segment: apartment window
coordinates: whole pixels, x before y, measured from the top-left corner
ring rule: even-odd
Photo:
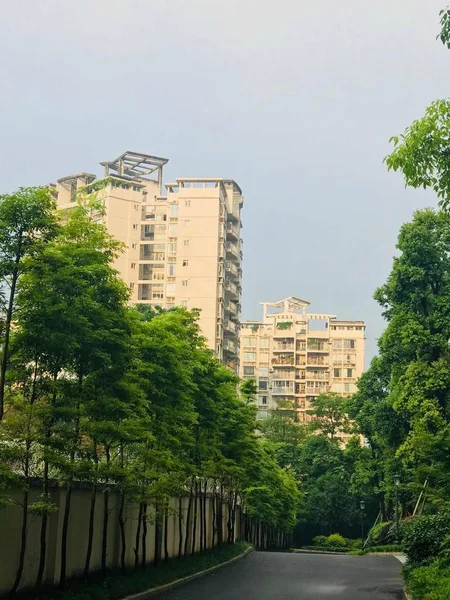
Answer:
[[[186,207],[190,207],[191,205],[191,200],[185,200],[185,205]]]
[[[268,377],[269,373],[269,372],[268,368],[264,367],[259,369],[259,376],[262,377]]]
[[[264,391],[268,389],[268,381],[259,381],[259,389]]]
[[[187,301],[184,300],[180,302],[180,305],[183,307],[187,307]]]
[[[185,226],[189,226],[190,222],[190,220],[189,219],[185,219],[184,221],[183,219],[183,225]]]
[[[183,260],[182,265],[183,267],[187,267],[189,263],[189,261],[187,260]]]
[[[256,353],[254,352],[244,352],[244,361],[255,362],[256,360]]]
[[[188,280],[182,280],[182,285],[183,287],[187,287],[188,285]]]
[[[336,349],[342,349],[342,340],[335,339],[337,340],[333,340],[333,348]]]
[[[246,346],[252,347],[256,347],[256,338],[254,337],[244,337],[243,340],[243,345]]]
[[[345,383],[344,386],[344,392],[350,392],[352,391],[351,386],[353,384],[347,383]]]
[[[354,349],[355,347],[355,340],[344,340],[344,348],[349,349]]]
[[[251,366],[244,366],[243,369],[243,375],[246,376],[254,376],[255,374],[255,367]]]
[[[336,378],[340,378],[341,376],[341,369],[337,368],[335,368],[333,369],[334,373],[334,377]]]
[[[174,223],[168,225],[168,233],[169,237],[176,237],[178,234],[178,224]]]
[[[137,247],[137,243],[132,243],[132,249],[136,249]]]
[[[347,369],[346,370],[346,377],[349,378],[353,377],[353,369],[349,368]]]
[[[260,396],[259,399],[260,404],[263,405],[267,405],[267,396]]]
[[[133,230],[137,230],[138,226],[137,224],[133,224]]]
[[[169,255],[173,255],[176,253],[177,249],[177,243],[175,242],[170,242],[168,245],[168,247]]]
[[[163,299],[164,297],[164,295],[162,291],[153,291],[152,294],[152,299]]]
[[[189,241],[189,239],[185,239],[183,242],[183,243],[185,247],[189,246],[190,239]]]
[[[176,265],[174,264],[169,264],[167,268],[167,275],[170,277],[174,277],[176,273]]]
[[[174,296],[175,294],[176,285],[173,283],[168,283],[166,287],[166,292],[167,296]]]
[[[169,216],[173,218],[177,217],[178,215],[178,204],[170,204],[169,207]]]
[[[136,263],[132,262],[131,265],[131,269],[135,269],[136,267]]]
[[[135,283],[130,283],[129,287],[131,288],[129,289],[134,289],[135,287]]]
[[[269,338],[261,338],[260,341],[260,348],[269,348],[269,342],[270,342]]]

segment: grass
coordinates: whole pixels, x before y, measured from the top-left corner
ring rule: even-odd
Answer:
[[[40,595],[40,600],[116,600],[166,584],[221,564],[241,554],[251,546],[246,542],[239,541],[231,545],[225,545],[220,549],[211,550],[179,560],[175,558],[165,562],[161,562],[157,567],[150,565],[138,570],[129,570],[123,574],[120,570],[112,571],[104,578],[98,573],[91,575],[88,581],[77,579],[71,580],[63,592],[54,587],[43,588]],[[22,600],[28,600],[36,596],[30,591],[23,591],[17,596]]]
[[[404,568],[404,573],[408,590],[414,600],[448,600],[450,597],[450,567],[447,561],[438,559],[428,565],[421,566],[415,568],[409,565]]]

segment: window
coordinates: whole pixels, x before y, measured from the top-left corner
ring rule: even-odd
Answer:
[[[163,299],[164,297],[163,291],[156,290],[158,291],[152,291],[152,299]]]
[[[254,337],[244,337],[243,340],[243,346],[256,347],[256,338]]]
[[[132,262],[131,265],[131,269],[135,269],[136,267],[136,263]]]
[[[333,348],[336,349],[341,349],[342,347],[342,340],[333,340]]]
[[[168,283],[166,287],[166,292],[167,296],[174,296],[175,294],[175,290],[176,286],[175,283]]]
[[[176,273],[176,265],[174,264],[169,264],[167,268],[167,275],[171,277],[174,277]]]
[[[265,405],[267,405],[267,396],[260,396],[259,399],[260,404]]]
[[[190,207],[191,205],[191,200],[185,200],[185,205],[186,207]]]
[[[353,377],[353,369],[349,368],[347,369],[346,370],[346,377],[349,378]]]
[[[269,371],[268,367],[263,367],[259,369],[259,376],[262,377],[268,377],[269,373]]]
[[[170,204],[169,207],[169,216],[172,218],[174,218],[178,216],[178,204]]]
[[[254,352],[244,352],[244,361],[255,362],[256,360],[256,353]]]
[[[137,224],[133,224],[133,230],[137,230],[138,226]]]
[[[259,384],[259,389],[264,391],[268,389],[268,381],[261,381],[260,379]]]
[[[184,300],[180,302],[180,305],[183,307],[187,307],[187,301]]]
[[[183,242],[183,244],[185,247],[189,246],[189,241],[190,241],[189,239],[185,239]]]
[[[137,243],[132,243],[132,249],[136,249],[137,247]]]
[[[183,225],[185,226],[189,226],[190,222],[190,220],[189,219],[185,219],[184,221],[183,219]]]
[[[130,283],[129,287],[131,288],[129,289],[134,289],[135,287],[135,283]]]
[[[351,349],[355,348],[355,340],[344,340],[344,348],[348,349],[351,348]]]
[[[254,376],[255,374],[255,367],[253,366],[244,366],[243,369],[243,375],[246,376]]]
[[[269,342],[270,342],[269,338],[261,338],[260,341],[260,348],[269,348]]]
[[[172,256],[176,253],[177,249],[177,243],[175,242],[170,242],[168,245],[168,247],[169,255],[173,255]]]
[[[183,267],[187,267],[189,263],[189,261],[187,260],[183,260],[182,265]]]
[[[333,371],[334,371],[334,375],[332,375],[336,378],[342,377],[341,376],[341,369],[337,368],[334,368]]]
[[[187,287],[188,285],[188,280],[182,280],[182,285],[183,287]]]
[[[174,223],[168,225],[168,233],[169,237],[176,237],[178,233],[178,224]]]

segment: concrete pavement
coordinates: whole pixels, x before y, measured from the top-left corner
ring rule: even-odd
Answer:
[[[295,554],[268,552],[254,552],[240,561],[224,567],[211,574],[181,586],[158,596],[162,600],[261,600],[401,600],[403,596],[403,584],[400,562],[394,556],[340,556]]]

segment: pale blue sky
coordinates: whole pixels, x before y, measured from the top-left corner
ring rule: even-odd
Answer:
[[[399,227],[419,207],[436,204],[432,194],[404,189],[400,175],[387,172],[381,160],[389,150],[388,137],[403,130],[433,99],[448,96],[450,55],[435,39],[440,11],[446,0],[228,0],[224,2],[216,0],[17,0],[3,4],[0,26],[0,135],[0,192],[11,191],[21,185],[43,184],[75,171],[99,171],[98,162],[112,159],[127,149],[169,157],[165,181],[176,176],[222,176],[236,179],[245,193],[244,238],[245,245],[243,318],[259,318],[259,302],[294,295],[310,300],[312,310],[335,313],[342,318],[367,320],[368,356],[376,352],[376,339],[384,328],[379,308],[371,297],[375,288],[383,283],[391,267]]]

